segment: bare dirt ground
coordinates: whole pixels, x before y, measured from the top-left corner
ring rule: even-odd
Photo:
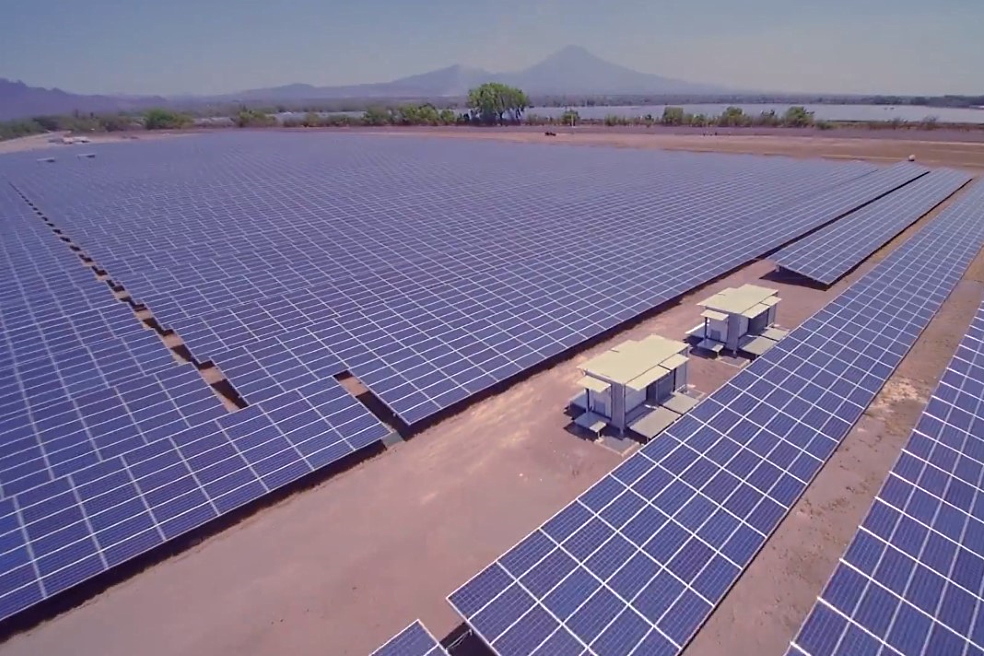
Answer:
[[[624,339],[654,333],[677,338],[699,321],[695,302],[725,286],[758,281],[774,269],[770,261],[758,261],[688,296],[678,305],[466,409],[387,452],[313,488],[297,494],[104,592],[86,603],[0,645],[1,654],[133,656],[204,654],[224,656],[366,654],[418,617],[440,638],[461,623],[444,598],[622,460],[616,454],[566,433],[562,406],[575,391],[576,364]],[[984,292],[984,258],[980,258],[868,412],[690,646],[689,654],[781,655],[863,516]],[[770,281],[782,294],[779,323],[794,328],[901,242],[897,240],[828,292]],[[739,370],[728,364],[694,358],[690,378],[700,391],[709,392]]]
[[[42,150],[63,150],[67,152],[82,151],[87,145],[104,143],[135,142],[158,139],[172,138],[178,136],[184,136],[191,133],[157,131],[155,132],[100,134],[88,136],[90,143],[66,144],[60,142],[61,137],[68,136],[69,132],[63,132],[33,135],[4,141],[0,141],[0,155],[9,153]]]
[[[556,137],[547,137],[542,129],[482,129],[435,128],[431,129],[388,129],[376,133],[403,136],[418,136],[422,135],[471,139],[490,139],[526,143],[563,144],[708,152],[722,152],[837,159],[859,159],[881,163],[896,162],[915,154],[917,162],[932,166],[946,166],[978,172],[984,171],[984,142],[956,140],[960,136],[976,136],[976,132],[943,135],[925,131],[907,135],[907,139],[893,139],[878,131],[852,131],[845,135],[836,130],[831,134],[781,129],[758,135],[737,131],[717,134],[687,133],[589,128],[559,129]]]

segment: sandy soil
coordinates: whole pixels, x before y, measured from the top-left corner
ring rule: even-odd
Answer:
[[[895,162],[915,154],[917,162],[932,166],[947,166],[979,172],[984,171],[984,143],[957,141],[954,134],[944,138],[931,132],[910,135],[905,139],[891,139],[881,132],[848,135],[776,130],[768,134],[752,135],[737,132],[713,134],[628,131],[595,129],[560,130],[555,137],[546,137],[542,130],[518,129],[469,129],[445,128],[428,130],[406,129],[383,130],[376,133],[400,136],[436,136],[449,138],[490,139],[526,143],[567,144],[713,152],[725,152],[837,159],[861,159],[880,163]],[[976,133],[955,133],[959,135],[976,135]]]
[[[90,143],[68,144],[61,143],[61,138],[68,135],[68,132],[62,132],[33,135],[4,141],[0,141],[0,155],[8,153],[42,150],[61,150],[82,152],[87,145],[105,143],[134,142],[172,138],[179,136],[188,136],[190,132],[173,132],[159,131],[155,132],[100,134],[88,136]]]
[[[695,301],[723,287],[758,280],[772,271],[772,264],[761,260],[683,299],[680,304],[462,411],[376,458],[323,483],[258,512],[237,525],[125,581],[88,602],[0,645],[2,655],[130,655],[213,654],[220,656],[366,654],[418,616],[440,638],[461,623],[443,598],[621,461],[616,454],[566,433],[562,406],[575,391],[576,364],[618,341],[654,332],[676,338],[699,320]],[[842,553],[984,292],[984,263],[980,260],[860,423],[689,648],[691,654],[780,655]],[[870,261],[827,292],[769,281],[781,290],[780,323],[793,328],[871,266]],[[694,358],[691,381],[707,393],[738,371],[727,364]],[[876,148],[869,157],[882,157],[885,151]],[[779,147],[764,141],[762,151]]]

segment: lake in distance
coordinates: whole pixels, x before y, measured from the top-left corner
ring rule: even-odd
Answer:
[[[965,123],[984,124],[984,109],[966,108],[944,108],[904,105],[896,106],[816,104],[805,106],[807,110],[813,112],[816,119],[834,121],[890,121],[897,118],[909,122],[918,122],[932,116],[942,123]],[[574,108],[583,119],[603,119],[609,115],[630,118],[651,114],[655,119],[661,117],[667,105],[645,105],[641,106],[579,106]],[[737,104],[746,114],[756,115],[773,110],[780,116],[793,104]],[[687,113],[714,116],[722,114],[729,104],[691,104],[681,106]],[[550,117],[559,117],[566,109],[558,107],[535,107],[527,110],[527,115],[533,114]]]

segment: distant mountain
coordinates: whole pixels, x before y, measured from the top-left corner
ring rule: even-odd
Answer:
[[[541,94],[574,94],[578,95],[599,94],[712,94],[728,93],[726,88],[697,84],[652,74],[643,73],[604,60],[577,46],[568,46],[538,63],[522,71],[501,76],[509,83],[522,89],[528,93]]]
[[[126,96],[79,95],[60,90],[31,87],[22,82],[0,78],[0,120],[52,114],[69,114],[76,111],[85,113],[129,111],[166,104],[168,100],[159,96]]]
[[[251,90],[229,95],[225,99],[248,99],[272,101],[354,98],[445,97],[465,95],[470,88],[487,81],[500,81],[520,88],[532,95],[580,95],[601,94],[622,95],[683,94],[706,95],[734,92],[725,88],[693,83],[640,72],[604,60],[577,46],[569,46],[522,71],[494,73],[456,65],[390,82],[340,87],[317,87],[302,85]]]
[[[216,96],[182,96],[169,99],[159,96],[137,96],[79,95],[56,89],[38,88],[0,78],[0,120],[50,114],[131,111],[169,104],[182,106],[206,102],[263,102],[267,103],[347,99],[396,98],[430,98],[464,96],[470,88],[489,81],[498,81],[519,87],[531,95],[706,95],[735,93],[729,89],[693,83],[640,72],[600,59],[581,47],[569,46],[524,70],[498,73],[456,65],[388,82],[342,86],[316,86],[300,83]]]

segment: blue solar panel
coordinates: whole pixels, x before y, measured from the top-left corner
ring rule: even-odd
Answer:
[[[0,184],[0,267],[8,273],[0,283],[0,543],[0,618],[7,617],[290,482],[381,440],[389,431],[333,381],[292,381],[299,388],[287,394],[265,395],[265,402],[229,415],[193,365],[178,366],[157,335],[144,329],[129,307],[119,302],[25,201]],[[264,358],[261,363],[280,376],[284,368]],[[298,353],[309,354],[296,343]]]
[[[0,365],[0,418],[7,415],[21,413],[58,401],[63,401],[86,391],[110,387],[128,378],[145,375],[177,365],[175,360],[156,335],[146,330],[132,335],[87,343],[75,349],[43,354],[48,357],[35,357],[26,361]]]
[[[674,654],[682,650],[827,460],[942,304],[984,242],[984,186],[980,184],[852,286],[635,455],[449,597],[450,602],[497,654],[551,654],[555,644],[568,643],[571,649],[617,654]]]
[[[0,492],[7,497],[151,443],[177,432],[226,415],[226,411],[192,365],[167,368],[153,375],[127,378],[116,382],[114,386],[86,392],[30,408],[28,412],[4,416],[0,424]]]
[[[447,653],[428,630],[417,620],[390,640],[380,648],[373,652],[371,656],[446,656]]]
[[[509,145],[332,137],[330,150],[284,135],[238,135],[213,141],[110,150],[98,167],[35,168],[14,175],[15,184],[89,249],[95,258],[163,323],[176,329],[199,361],[217,358],[256,339],[276,337],[284,344],[302,343],[316,331],[327,358],[331,353],[407,423],[413,424],[717,276],[926,173],[911,163],[879,170],[868,165],[674,153],[590,151],[529,147],[523,166],[516,166]],[[284,390],[284,377],[253,368],[241,384],[245,397]],[[303,358],[300,353],[286,352],[284,360]],[[276,151],[291,148],[288,159]]]
[[[905,187],[782,249],[771,257],[780,267],[803,275],[825,284],[831,284],[855,267],[887,242],[942,202],[973,177],[963,172],[944,169],[932,172],[910,183]]]
[[[344,372],[344,366],[335,354],[313,333],[306,333],[292,339],[282,336],[250,341],[228,351],[221,352],[212,359],[227,378],[235,381],[235,389],[249,403],[256,403],[315,381],[331,377]]]
[[[0,501],[0,541],[4,546],[4,557],[0,559],[0,619],[5,618],[183,534],[382,439],[389,432],[334,381],[320,382],[179,432],[169,431],[150,443],[111,456]]]
[[[984,654],[984,593],[984,511],[980,509],[982,462],[984,447],[984,310],[982,306],[861,526],[792,644],[790,653],[812,656],[850,655],[881,652],[908,656],[942,654]]]

